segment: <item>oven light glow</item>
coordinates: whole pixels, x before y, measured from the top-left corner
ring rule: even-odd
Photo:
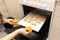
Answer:
[[[24,0],[23,3],[26,3],[28,1]]]
[[[35,2],[33,2],[33,5],[37,5],[37,3]]]
[[[31,4],[32,4],[32,2],[28,2]]]
[[[39,3],[36,5],[40,6],[43,4]]]
[[[47,5],[46,4],[42,4],[42,7],[46,7]]]

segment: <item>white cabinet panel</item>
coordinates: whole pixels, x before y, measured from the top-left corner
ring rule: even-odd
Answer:
[[[54,27],[60,29],[60,17],[55,16],[55,18],[54,18],[52,27]]]
[[[6,6],[8,10],[9,14],[8,12],[9,16],[11,16],[19,20],[23,17],[23,13],[21,5],[19,4],[19,0],[5,0]]]
[[[60,1],[60,0],[56,0],[56,1]]]
[[[59,5],[56,6],[55,15],[54,13],[55,16],[60,17],[60,2],[56,3]]]
[[[48,40],[60,40],[60,3],[57,3],[56,5],[55,12],[53,20],[52,25],[50,29],[49,37]]]
[[[60,40],[60,29],[58,29],[53,26],[51,30],[53,31],[49,31],[51,32],[48,40]],[[53,28],[54,28],[55,29],[53,29]]]
[[[0,11],[6,19],[7,16],[8,18],[8,13],[7,8],[3,0],[0,0]]]

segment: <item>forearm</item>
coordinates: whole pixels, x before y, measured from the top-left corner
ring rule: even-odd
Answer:
[[[24,28],[20,28],[22,29],[18,29],[15,31],[2,38],[0,40],[9,40],[13,39],[16,35],[21,34],[26,35],[30,33],[26,31],[28,29]]]
[[[17,34],[18,36],[18,32],[16,31],[12,32],[11,34],[9,34],[6,36],[0,39],[1,40],[9,40],[13,39]]]

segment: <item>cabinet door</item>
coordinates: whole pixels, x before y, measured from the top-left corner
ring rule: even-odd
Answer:
[[[60,0],[56,0],[56,1],[60,1]]]
[[[49,39],[50,40],[60,40],[60,3],[58,2],[57,2],[55,10],[54,16],[51,28],[50,27]]]
[[[6,6],[8,10],[8,15],[15,18],[19,20],[23,17],[23,12],[22,7],[19,3],[19,0],[5,0]]]
[[[6,6],[4,0],[0,0],[0,11],[6,19],[7,16],[8,18],[8,11]]]

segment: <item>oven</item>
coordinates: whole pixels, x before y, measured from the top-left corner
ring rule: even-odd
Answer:
[[[46,38],[48,38],[48,34],[49,34],[49,28],[50,28],[51,20],[52,19],[53,11],[54,11],[54,6],[55,6],[55,0],[21,0],[19,1],[20,2],[20,4],[21,5],[24,13],[24,17],[18,23],[21,26],[18,26],[18,28],[13,28],[9,30],[12,32],[11,30],[13,30],[13,31],[21,27],[30,26],[32,28],[32,33],[29,34],[25,36],[21,35],[19,37],[16,38],[21,38],[22,40],[46,40]],[[14,30],[13,29],[14,29]]]
[[[29,38],[30,40],[46,40],[46,38],[48,38],[48,34],[49,34],[50,22],[51,22],[51,18],[52,18],[52,13],[54,11],[54,6],[55,6],[55,0],[36,0],[34,1],[34,0],[24,0],[22,1],[22,0],[20,0],[20,3],[23,9],[23,12],[24,12],[24,16],[21,21],[21,19],[19,23],[20,25],[23,25],[23,26],[31,26],[32,29],[34,31],[30,35],[26,36],[27,38]],[[29,21],[29,20],[31,20]],[[25,22],[25,21],[27,21]],[[40,23],[38,24],[38,23]],[[43,20],[43,21],[42,20]],[[41,21],[42,21],[42,22]]]

